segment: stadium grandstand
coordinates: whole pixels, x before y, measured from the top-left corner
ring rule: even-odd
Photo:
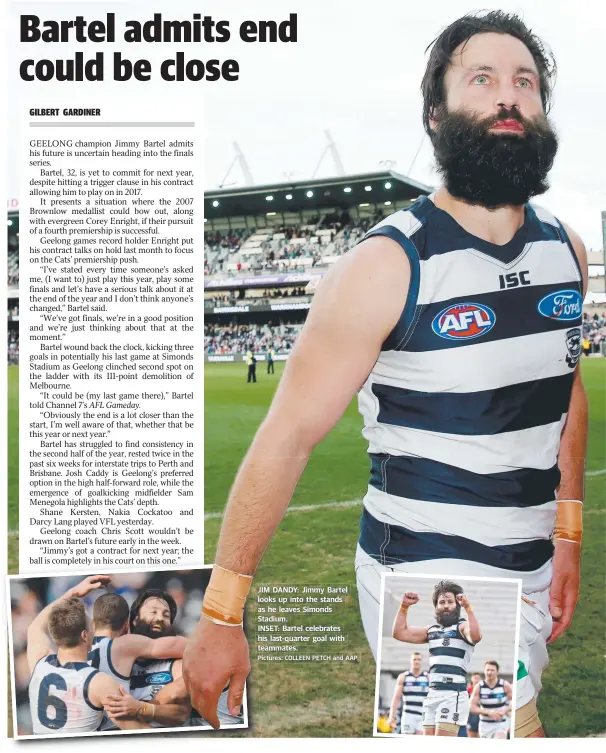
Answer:
[[[8,346],[8,364],[17,365],[19,361],[19,217],[18,212],[8,212],[7,261],[7,324]]]
[[[285,360],[306,318],[315,286],[336,260],[360,241],[368,229],[388,215],[410,205],[420,196],[429,194],[433,189],[392,170],[279,184],[271,184],[209,191],[205,195],[205,271],[204,292],[205,330],[205,361],[210,362],[240,361],[252,350],[258,360],[264,360],[269,349],[275,350],[277,360]],[[588,251],[589,285],[584,307],[583,352],[586,356],[606,354],[606,292],[603,251]],[[601,220],[606,229],[606,211]]]
[[[205,357],[207,361],[239,361],[250,349],[263,361],[265,350],[274,349],[278,361],[286,358],[306,317],[314,287],[337,259],[361,240],[368,229],[389,214],[408,206],[420,196],[431,193],[431,188],[390,170],[379,172],[279,184],[213,191],[205,194]]]

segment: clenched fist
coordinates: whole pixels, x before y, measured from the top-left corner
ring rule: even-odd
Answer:
[[[467,611],[470,607],[470,603],[466,595],[464,594],[459,594],[456,598],[457,603],[462,606]]]
[[[401,608],[407,608],[415,604],[419,601],[419,597],[417,593],[413,592],[406,592],[402,598]]]

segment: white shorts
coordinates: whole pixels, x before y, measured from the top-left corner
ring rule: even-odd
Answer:
[[[498,732],[500,738],[505,738],[506,734],[510,727],[511,721],[509,717],[505,717],[504,719],[490,723],[484,722],[481,719],[479,726],[479,734],[480,738],[489,738],[491,739],[497,737]]]
[[[434,727],[440,724],[455,724],[461,726],[466,726],[469,714],[469,697],[466,688],[459,692],[453,691],[430,691],[424,702],[424,707],[423,727]]]
[[[403,713],[400,724],[400,734],[414,735],[418,732],[422,732],[423,724],[423,715],[419,714]]]
[[[521,708],[537,697],[542,686],[541,676],[548,663],[546,644],[552,629],[552,621],[549,609],[549,588],[535,592],[527,592],[523,585],[523,598],[521,606],[519,657],[517,672],[516,708]],[[403,572],[443,575],[449,572],[454,572],[457,565],[463,565],[465,561],[455,561],[447,567],[445,562],[451,563],[454,561],[436,560],[400,564],[388,567],[382,565],[367,554],[358,546],[355,563],[359,602],[362,620],[367,639],[376,660],[378,644],[379,611],[382,573]],[[480,565],[476,565],[477,570],[469,575],[500,577],[514,577],[510,571],[499,571],[489,567],[490,573]],[[462,566],[456,575],[467,575]]]

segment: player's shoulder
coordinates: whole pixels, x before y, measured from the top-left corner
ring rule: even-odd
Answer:
[[[49,653],[39,658],[34,665],[31,672],[31,677],[40,674],[46,674],[52,671],[56,671],[56,669],[61,667],[57,655],[52,653]]]

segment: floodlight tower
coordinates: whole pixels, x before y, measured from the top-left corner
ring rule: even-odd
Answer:
[[[236,154],[230,165],[228,170],[218,188],[222,188],[228,185],[226,182],[234,166],[238,163],[242,171],[244,178],[244,186],[250,186],[254,184],[254,180],[243,152],[237,142],[233,142],[233,146]],[[235,181],[229,184],[230,185],[234,185]]]
[[[327,144],[312,175],[312,179],[315,177],[327,153],[330,152],[336,169],[336,173],[339,177],[345,175],[345,170],[335,143],[334,142],[329,131],[325,130],[324,132],[327,139]]]

